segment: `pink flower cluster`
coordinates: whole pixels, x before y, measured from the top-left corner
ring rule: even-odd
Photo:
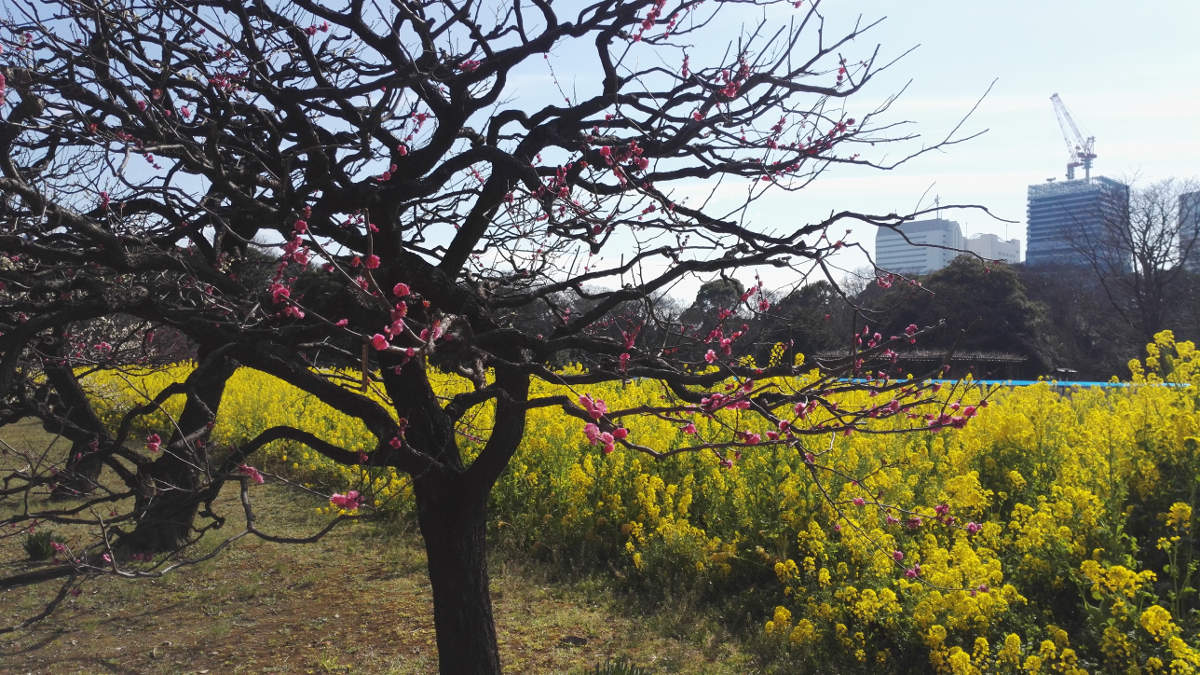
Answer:
[[[579,403],[584,409],[594,420],[598,420],[608,412],[607,406],[603,400],[595,400],[589,395],[585,394],[579,397]]]
[[[161,449],[162,441],[161,437],[156,433],[152,433],[146,437],[146,447],[151,453],[156,453]]]
[[[592,445],[598,444],[602,444],[604,453],[608,454],[614,451],[616,441],[625,439],[628,434],[628,430],[624,428],[616,428],[613,432],[601,431],[599,427],[594,423],[587,423],[584,428],[584,434]]]
[[[350,490],[345,494],[335,493],[330,496],[330,503],[334,506],[343,510],[352,512],[358,510],[361,506],[363,502],[363,497],[357,490]]]
[[[257,484],[263,484],[265,480],[261,472],[254,467],[242,463],[238,468],[240,473],[248,477]]]

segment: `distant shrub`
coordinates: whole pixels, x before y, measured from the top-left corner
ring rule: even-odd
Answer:
[[[50,530],[39,530],[27,534],[23,542],[23,547],[29,559],[37,561],[47,560],[53,557],[55,553],[54,543],[61,544],[65,541]]]

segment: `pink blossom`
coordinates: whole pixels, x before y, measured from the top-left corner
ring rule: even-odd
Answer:
[[[254,467],[244,464],[243,464],[238,467],[240,473],[248,477],[257,484],[263,484],[265,480],[261,472]]]
[[[681,430],[686,434],[697,434],[697,429],[694,423],[688,422]]]
[[[586,423],[583,430],[585,435],[591,444],[597,443],[600,438],[601,434],[599,427],[593,423]]]
[[[394,296],[399,297],[407,297],[411,292],[409,285],[403,282],[396,283],[392,290]]]
[[[704,358],[710,364],[715,362],[717,358],[717,355],[713,349],[709,349],[706,353]]]
[[[269,289],[274,304],[281,304],[285,299],[290,297],[290,289],[283,285],[278,283],[273,283]]]
[[[903,552],[899,550],[893,550],[892,555],[893,559],[897,562],[901,562],[905,556]]]
[[[146,437],[146,446],[149,451],[155,453],[160,450],[162,442],[161,437],[156,433],[152,433]]]
[[[387,349],[389,345],[388,339],[382,334],[376,333],[371,337],[371,344],[375,350],[380,351]]]
[[[344,327],[348,325],[348,319],[344,318],[338,320],[335,324],[338,327]]]
[[[863,506],[865,503],[865,499],[861,497],[855,497],[853,500],[853,504],[856,506]]]
[[[347,511],[355,511],[361,507],[363,499],[359,492],[355,490],[350,490],[345,494],[335,493],[330,496],[330,503],[337,508]]]
[[[628,434],[628,429],[621,427],[614,430],[613,433],[614,438],[618,440],[622,440],[626,438]]]
[[[579,397],[579,403],[589,414],[593,419],[598,420],[608,412],[606,404],[603,400],[594,400],[586,394]]]
[[[908,337],[912,337],[916,333],[918,332],[918,328],[916,324],[910,323],[905,329],[905,333]]]
[[[911,579],[915,578],[919,576],[921,572],[920,565],[914,565],[906,570],[905,574],[907,578]]]
[[[364,264],[367,269],[377,269],[380,265],[380,258],[374,254],[370,254],[364,259]]]
[[[966,524],[966,531],[970,534],[975,534],[980,531],[982,526],[978,523],[971,521]]]
[[[307,232],[308,226],[307,222],[302,219],[297,219],[294,224],[294,231],[299,234],[303,234]]]

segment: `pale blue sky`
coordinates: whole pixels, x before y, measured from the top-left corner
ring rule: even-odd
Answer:
[[[974,0],[828,1],[820,3],[827,36],[842,35],[861,16],[864,23],[886,19],[843,51],[850,61],[867,58],[878,44],[883,62],[918,47],[846,104],[848,116],[862,115],[907,85],[908,89],[881,121],[909,120],[927,145],[944,138],[995,80],[994,87],[962,129],[963,135],[986,129],[988,133],[969,142],[926,154],[890,172],[835,166],[802,193],[774,193],[756,203],[747,217],[760,228],[788,230],[799,220],[810,222],[844,209],[876,214],[905,213],[932,206],[935,196],[943,204],[981,204],[1012,223],[1001,222],[976,211],[942,214],[960,222],[967,234],[990,233],[1020,240],[1024,256],[1026,188],[1050,177],[1064,179],[1068,153],[1049,96],[1059,92],[1083,131],[1097,138],[1093,174],[1148,182],[1167,177],[1200,177],[1200,0],[1100,0],[979,2]],[[558,46],[549,59],[566,91],[595,86],[589,47]],[[522,75],[529,79],[521,98],[557,97],[546,71],[536,64]],[[847,248],[834,262],[844,271],[862,268],[868,263],[863,255]],[[799,281],[794,271],[763,272],[768,286],[783,288]],[[866,226],[855,228],[850,239],[873,251],[875,231]],[[705,55],[704,45],[690,46],[693,67],[719,59],[720,52]],[[732,205],[744,196],[744,187],[727,183],[722,186]],[[785,19],[796,12],[788,4],[768,9],[773,18]],[[736,12],[723,20],[730,40],[739,34]],[[762,18],[762,9],[741,8],[748,26]],[[875,149],[896,158],[916,148],[909,146]],[[709,191],[696,185],[674,194],[702,197]],[[679,55],[667,52],[655,59],[673,68]],[[675,291],[685,297],[697,280]]]
[[[1032,0],[993,2],[938,0],[899,1],[823,2],[822,11],[833,25],[863,18],[888,17],[867,40],[894,54],[916,43],[921,46],[877,82],[868,97],[885,95],[912,79],[911,87],[893,109],[897,117],[914,120],[922,133],[934,139],[966,112],[994,78],[997,83],[965,130],[990,129],[983,137],[936,154],[926,155],[888,174],[831,173],[814,189],[804,205],[788,204],[791,213],[852,205],[861,210],[884,211],[913,209],[927,188],[944,203],[963,202],[987,204],[997,215],[1019,222],[1007,226],[970,212],[956,216],[971,233],[988,232],[1024,239],[1026,185],[1054,176],[1063,180],[1067,154],[1049,97],[1057,91],[1085,131],[1096,137],[1095,174],[1149,181],[1171,176],[1186,178],[1200,176],[1200,2],[1186,0],[1037,2]],[[873,240],[873,233],[862,231],[858,238]]]

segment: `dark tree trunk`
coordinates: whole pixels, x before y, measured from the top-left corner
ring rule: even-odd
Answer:
[[[64,470],[58,474],[51,492],[51,499],[57,500],[72,499],[90,494],[95,489],[103,463],[102,458],[90,442],[74,441]]]
[[[137,523],[134,530],[121,538],[119,547],[123,553],[151,553],[173,551],[188,540],[200,502],[201,475],[181,457],[164,456],[139,473],[140,490],[137,499]],[[193,454],[182,449],[170,451],[184,454]]]
[[[433,594],[435,624],[439,654],[440,672],[444,675],[468,675],[501,673],[500,663],[490,597],[485,536],[486,516],[484,501],[464,494],[462,482],[456,478],[430,477],[414,482],[419,522],[426,547],[429,573]]]
[[[63,416],[57,429],[51,422],[53,418],[48,416],[43,419],[43,425],[47,432],[60,433],[72,442],[62,471],[57,476],[51,492],[51,499],[69,499],[89,494],[96,487],[102,464],[102,456],[96,451],[104,436],[104,429],[73,369],[63,361],[62,365],[47,365],[45,371],[47,380],[53,391],[54,405]],[[66,352],[65,339],[60,332],[48,348],[53,356],[61,358]]]
[[[140,469],[138,479],[140,486],[136,504],[137,524],[134,530],[121,538],[120,547],[124,553],[146,553],[172,551],[187,541],[191,533],[197,511],[206,494],[205,487],[209,481],[209,455],[206,445],[227,381],[236,369],[236,362],[217,355],[218,362],[206,363],[204,359],[188,379],[189,389],[183,411],[161,457]]]

